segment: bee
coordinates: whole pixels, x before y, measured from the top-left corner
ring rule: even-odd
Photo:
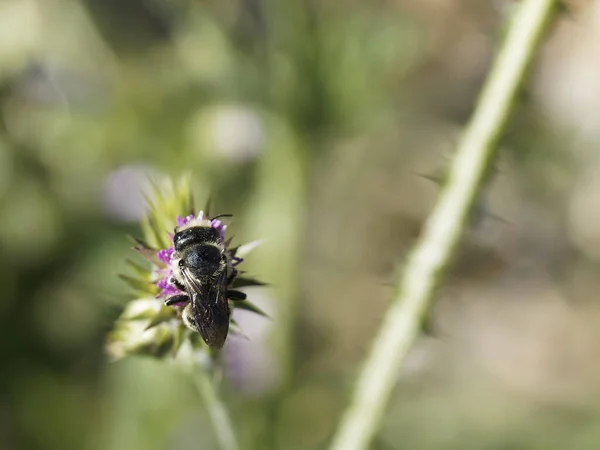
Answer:
[[[234,255],[227,248],[218,229],[209,225],[211,221],[220,217],[231,216],[223,214],[208,220],[193,220],[175,229],[173,238],[174,250],[171,260],[172,277],[170,281],[181,292],[165,299],[165,305],[185,304],[182,313],[182,319],[189,328],[197,330],[208,346],[215,349],[222,349],[228,334],[231,311],[228,300],[243,300],[247,298],[245,293],[227,288],[238,274],[233,265]]]

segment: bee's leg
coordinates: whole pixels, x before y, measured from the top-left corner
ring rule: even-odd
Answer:
[[[232,268],[231,272],[228,277],[227,282],[228,285],[230,285],[237,276],[238,275],[238,271],[234,268]]]
[[[184,294],[180,294],[182,295],[176,295],[172,296],[165,300],[165,305],[168,306],[172,306],[177,304],[181,304],[189,302],[190,299],[188,295]]]
[[[172,284],[179,290],[183,292],[185,292],[185,286],[174,277],[171,277],[170,282]]]
[[[246,293],[240,291],[234,290],[228,290],[227,293],[227,297],[229,300],[238,301],[245,300],[247,297]]]
[[[185,325],[190,329],[194,331],[198,331],[195,325],[192,308],[192,303],[188,303],[185,307],[182,312],[182,319]],[[188,299],[189,301],[189,296]]]

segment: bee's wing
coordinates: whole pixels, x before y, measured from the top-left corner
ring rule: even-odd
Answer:
[[[227,336],[229,328],[230,313],[228,301],[226,297],[226,275],[225,271],[214,280],[209,283],[198,281],[188,273],[185,268],[182,271],[184,277],[186,288],[192,301],[192,321],[205,342],[212,348],[218,349],[223,346]]]

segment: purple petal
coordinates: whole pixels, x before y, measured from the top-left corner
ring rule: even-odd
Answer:
[[[160,294],[158,294],[162,297],[168,297],[182,293],[177,288],[171,285],[168,285],[165,289],[161,290]]]
[[[171,247],[167,249],[160,250],[157,254],[158,259],[166,265],[170,263],[171,256],[173,253],[174,249],[175,248]]]
[[[214,219],[213,221],[212,219],[210,226],[216,229],[217,229],[221,236],[221,239],[224,239],[226,227],[222,222],[216,219]]]
[[[195,218],[193,214],[183,218],[181,216],[177,216],[176,221],[177,228],[178,227],[180,227],[186,224]]]
[[[161,279],[156,283],[159,289],[166,289],[170,286],[169,279],[170,278],[166,277]]]
[[[162,289],[158,295],[160,297],[167,297],[181,293],[170,281],[171,277],[170,271],[167,277],[166,275],[163,279],[158,280],[156,284],[159,289]]]

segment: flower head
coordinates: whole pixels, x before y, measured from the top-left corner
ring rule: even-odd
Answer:
[[[135,239],[136,249],[151,265],[147,267],[133,261],[127,261],[135,275],[122,275],[123,279],[134,289],[134,296],[126,306],[108,339],[108,353],[115,359],[134,353],[151,355],[159,357],[177,353],[183,342],[187,341],[197,348],[207,348],[198,337],[198,329],[193,321],[189,320],[191,300],[190,283],[186,287],[180,266],[181,256],[174,250],[174,239],[178,231],[194,227],[208,227],[218,231],[215,244],[224,255],[223,266],[219,266],[220,278],[225,295],[220,298],[225,312],[237,307],[265,315],[237,289],[262,284],[256,280],[240,276],[236,268],[243,260],[240,256],[256,245],[230,247],[231,239],[225,240],[227,225],[215,217],[211,218],[206,208],[196,214],[180,215],[182,211],[192,211],[189,181],[185,179],[177,185],[168,182],[162,190],[155,186],[154,197],[150,203],[150,213],[142,223],[144,239]],[[236,331],[235,324],[229,315],[232,331]]]

